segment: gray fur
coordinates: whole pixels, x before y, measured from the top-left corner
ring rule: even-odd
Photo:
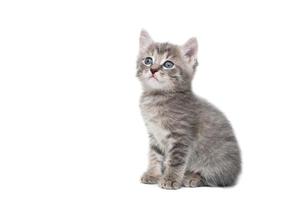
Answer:
[[[211,104],[205,100],[196,96],[191,89],[191,84],[197,63],[197,40],[194,38],[190,39],[185,45],[179,46],[167,43],[154,43],[147,32],[142,31],[140,41],[140,50],[137,62],[137,76],[140,80],[143,86],[144,91],[140,101],[140,106],[150,138],[150,143],[149,164],[148,169],[141,178],[141,182],[151,184],[158,183],[161,188],[168,189],[177,189],[183,186],[187,187],[210,186],[232,186],[236,181],[241,169],[241,161],[239,148],[231,126],[224,114]],[[164,69],[161,65],[166,59],[175,63],[175,68],[171,69]],[[143,63],[144,58],[152,56],[155,62],[150,68]],[[151,67],[155,67],[160,70],[153,75],[149,72]]]

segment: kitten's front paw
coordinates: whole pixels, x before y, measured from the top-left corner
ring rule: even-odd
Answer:
[[[158,181],[160,177],[156,175],[149,174],[146,172],[141,178],[141,182],[145,184],[156,184]]]
[[[168,176],[166,176],[162,177],[159,181],[159,186],[164,189],[171,189],[169,190],[179,189],[181,186],[181,181],[178,180],[172,177]]]
[[[199,173],[187,172],[186,173],[183,180],[183,186],[186,187],[199,187],[201,184],[201,175]]]

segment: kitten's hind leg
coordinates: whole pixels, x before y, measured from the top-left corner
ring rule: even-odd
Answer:
[[[198,187],[203,185],[202,182],[202,178],[200,174],[200,173],[193,172],[189,171],[187,171],[187,173],[186,171],[183,179],[183,183],[182,183],[184,187]]]

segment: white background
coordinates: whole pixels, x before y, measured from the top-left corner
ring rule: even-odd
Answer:
[[[300,11],[299,1],[276,0],[226,1],[164,1],[160,0],[144,1],[12,1],[0,2],[0,199],[153,199],[293,199],[299,199],[299,153],[300,73]],[[138,48],[138,39],[141,28],[146,28],[155,40],[183,44],[189,37],[197,36],[199,44],[199,67],[193,85],[195,93],[208,99],[224,111],[232,122],[242,150],[243,162],[243,172],[236,187],[229,188],[202,188],[165,191],[154,185],[144,185],[139,182],[140,176],[146,168],[148,147],[148,139],[138,106],[141,87],[135,76],[135,65]]]

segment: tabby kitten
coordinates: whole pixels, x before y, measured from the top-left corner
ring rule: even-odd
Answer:
[[[182,46],[166,43],[157,43],[153,41],[147,32],[143,30],[140,35],[140,44],[139,55],[137,61],[137,76],[141,82],[144,90],[140,102],[140,106],[142,113],[150,138],[150,143],[149,164],[148,169],[141,178],[141,183],[154,184],[158,183],[161,188],[168,189],[177,189],[181,187],[218,186],[232,186],[236,181],[241,169],[241,161],[239,148],[231,126],[229,122],[219,110],[211,104],[203,99],[196,96],[191,89],[191,82],[193,78],[197,64],[197,42],[196,38],[191,38]]]

